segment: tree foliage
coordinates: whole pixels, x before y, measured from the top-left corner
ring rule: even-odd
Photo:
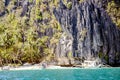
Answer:
[[[118,4],[114,1],[116,0],[112,0],[112,1],[108,3],[107,10],[108,13],[112,19],[115,24],[120,28],[120,4],[118,2]]]
[[[34,0],[29,0],[29,2],[28,3],[32,5],[27,5],[27,7],[28,8],[24,9],[23,5],[20,5],[16,4],[16,1],[10,1],[9,5],[5,7],[3,2],[1,0],[0,3],[0,11],[4,10],[4,8],[6,8],[7,14],[6,12],[5,16],[0,17],[0,65],[3,65],[13,63],[11,64],[15,63],[22,64],[26,62],[33,63],[38,63],[42,61],[43,60],[50,60],[55,57],[53,56],[54,52],[54,48],[52,46],[57,44],[58,41],[61,34],[61,30],[60,26],[56,20],[52,12],[52,8],[55,4],[56,6],[56,0],[48,1],[45,2],[44,0],[36,0],[36,2],[34,5]],[[25,14],[21,16],[21,13]],[[25,11],[23,11],[27,9],[29,10]],[[49,31],[50,30],[52,31]]]

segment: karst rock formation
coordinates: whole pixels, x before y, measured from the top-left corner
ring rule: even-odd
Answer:
[[[86,59],[98,58],[99,57],[104,63],[113,64],[119,64],[120,62],[120,31],[113,22],[103,7],[103,2],[108,1],[106,0],[84,0],[84,2],[78,2],[78,0],[72,0],[71,8],[70,6],[69,8],[61,1],[63,0],[60,0],[58,8],[54,8],[53,12],[56,18],[60,24],[64,33],[62,35],[59,41],[59,43],[57,47],[57,51],[56,56],[60,58],[66,57],[67,59],[70,56],[77,58]]]

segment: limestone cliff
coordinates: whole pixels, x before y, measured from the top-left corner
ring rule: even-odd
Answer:
[[[99,57],[104,63],[113,64],[119,64],[120,62],[120,31],[112,21],[110,17],[108,15],[103,7],[104,5],[102,4],[103,2],[99,0],[85,0],[82,2],[78,2],[78,0],[72,0],[71,8],[70,6],[69,8],[61,1],[63,0],[60,0],[58,8],[54,8],[54,14],[61,25],[62,29],[63,29],[64,33],[61,37],[59,42],[58,49],[57,57],[67,57],[68,59],[70,52],[72,56],[73,57],[77,57],[83,59],[88,59],[97,58]],[[103,0],[104,2],[108,0]],[[69,1],[68,2],[69,4]]]
[[[119,17],[120,11],[119,13],[120,7],[120,1],[118,0],[0,0],[0,65],[2,65],[10,63],[19,63],[21,64],[27,62],[34,63],[38,63],[45,60],[48,61],[58,61],[58,64],[65,65],[79,64],[86,59],[90,59],[88,60],[99,58],[105,63],[113,65],[118,64],[120,64],[120,29],[115,26],[120,26],[120,15]],[[108,10],[109,10],[107,13],[107,6],[109,6]],[[113,6],[113,1],[115,2]],[[115,10],[111,10],[114,9],[115,7]]]

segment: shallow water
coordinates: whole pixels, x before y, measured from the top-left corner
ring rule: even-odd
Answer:
[[[53,69],[36,70],[27,70],[21,71],[23,70],[19,71],[0,71],[0,80],[120,80],[120,68],[100,68],[98,69],[57,69],[51,70]]]

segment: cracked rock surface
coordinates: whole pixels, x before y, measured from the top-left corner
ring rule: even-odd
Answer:
[[[53,12],[56,18],[59,22],[60,23],[64,33],[67,34],[61,36],[57,50],[58,50],[56,55],[58,56],[56,57],[69,57],[70,52],[72,56],[72,57],[76,57],[80,58],[89,59],[100,57],[103,62],[110,64],[119,64],[120,62],[120,31],[112,21],[102,6],[102,2],[101,2],[98,0],[87,0],[83,2],[79,3],[77,0],[73,0],[72,3],[72,7],[68,9],[61,0],[60,0],[58,8],[54,8],[54,10]],[[102,0],[104,1],[106,0]]]

